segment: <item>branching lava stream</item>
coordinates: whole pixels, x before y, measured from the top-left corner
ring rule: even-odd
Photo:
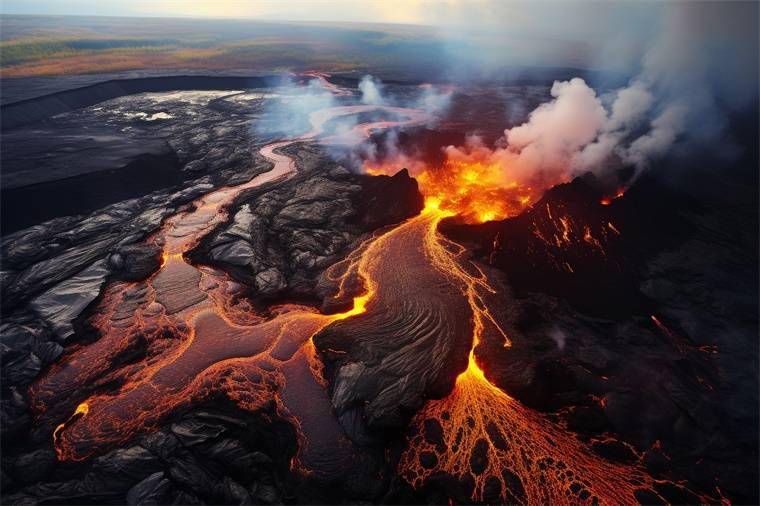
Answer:
[[[458,285],[467,299],[473,315],[472,345],[467,369],[459,375],[452,393],[444,399],[431,401],[415,416],[408,447],[402,456],[399,468],[400,475],[414,486],[422,486],[430,477],[441,473],[458,478],[472,487],[472,499],[478,501],[535,504],[638,504],[636,492],[645,490],[654,495],[656,482],[641,466],[612,463],[596,455],[590,448],[564,429],[538,413],[523,406],[491,383],[476,361],[475,352],[481,337],[487,332],[504,341],[504,346],[510,346],[509,339],[489,310],[486,300],[487,295],[494,292],[482,271],[468,272],[457,257],[461,250],[437,233],[437,226],[440,220],[453,214],[439,209],[436,201],[422,213],[430,218],[428,230],[423,241],[432,266],[450,276],[452,282]]]

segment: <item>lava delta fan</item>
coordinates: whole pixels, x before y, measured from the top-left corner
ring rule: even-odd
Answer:
[[[544,505],[759,504],[758,203],[758,8],[757,2],[551,3],[480,1],[301,2],[289,13],[279,2],[67,2],[5,0],[0,7],[0,450],[0,502],[7,504],[506,504]]]

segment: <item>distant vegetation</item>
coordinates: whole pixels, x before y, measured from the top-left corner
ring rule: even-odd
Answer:
[[[380,27],[337,25],[306,25],[244,21],[214,21],[158,19],[3,16],[0,20],[2,39],[0,43],[0,73],[5,77],[93,73],[140,69],[277,70],[314,68],[337,70],[401,66],[416,67],[440,60],[439,47],[422,28],[396,26]]]
[[[103,51],[128,48],[137,51],[149,48],[162,48],[167,49],[178,44],[178,40],[165,39],[161,40],[139,39],[69,39],[71,40],[7,41],[0,43],[0,66],[4,67],[14,65],[51,58],[60,58],[73,56],[88,51]]]

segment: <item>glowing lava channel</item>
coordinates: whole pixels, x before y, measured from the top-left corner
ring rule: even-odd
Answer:
[[[160,269],[146,280],[134,283],[117,282],[107,286],[90,322],[101,337],[88,345],[69,347],[66,356],[29,388],[33,412],[46,422],[65,420],[53,429],[53,442],[59,460],[83,460],[125,443],[141,433],[157,429],[168,414],[221,393],[246,410],[255,411],[273,401],[280,415],[292,421],[298,432],[299,446],[294,466],[302,470],[308,467],[309,458],[318,463],[343,448],[337,465],[350,465],[352,456],[350,446],[331,411],[311,337],[332,322],[364,313],[372,294],[372,281],[367,282],[363,294],[353,299],[353,307],[343,313],[326,315],[304,305],[288,304],[269,308],[266,314],[256,313],[241,295],[242,288],[225,274],[209,267],[190,265],[183,256],[207,233],[227,219],[227,208],[243,190],[290,177],[297,170],[294,160],[278,150],[298,141],[312,141],[322,134],[324,125],[334,118],[380,109],[384,106],[360,105],[325,108],[310,114],[311,131],[299,138],[267,144],[259,153],[273,164],[272,169],[238,186],[223,187],[196,200],[190,210],[171,216],[148,241],[163,247]],[[389,108],[402,119],[359,125],[352,136],[355,142],[377,129],[413,125],[429,119],[423,111]],[[365,258],[356,259],[360,273],[364,273]],[[66,417],[66,409],[77,406],[72,415]],[[375,251],[367,247],[366,255]]]
[[[654,489],[657,482],[680,488],[676,483],[655,480],[639,464],[629,465],[610,462],[598,456],[592,449],[562,427],[548,420],[542,415],[525,407],[490,382],[476,361],[475,350],[486,332],[510,346],[509,338],[489,310],[485,297],[495,292],[482,271],[474,265],[475,275],[462,268],[461,248],[442,237],[437,231],[438,221],[454,213],[440,209],[438,199],[432,199],[423,214],[434,215],[423,241],[433,267],[447,274],[467,299],[473,314],[472,344],[467,369],[458,376],[453,391],[444,399],[430,401],[414,418],[407,448],[401,458],[398,471],[401,477],[416,487],[421,487],[432,477],[445,473],[472,487],[471,499],[475,501],[539,504],[640,504],[636,493],[643,490],[662,498]]]

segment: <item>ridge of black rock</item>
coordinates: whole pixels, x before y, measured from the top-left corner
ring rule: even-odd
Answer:
[[[297,173],[286,181],[245,192],[229,209],[230,220],[205,236],[193,250],[186,255],[192,262],[220,268],[250,288],[250,295],[255,296],[258,303],[266,304],[275,299],[309,300],[318,304],[323,296],[315,292],[318,279],[324,271],[350,251],[364,235],[379,228],[399,222],[419,213],[424,205],[416,183],[405,171],[394,176],[359,176],[326,159],[319,149],[309,144],[298,144],[283,150],[296,159],[299,168]]]
[[[630,263],[634,261],[626,250],[626,237],[621,231],[615,207],[601,205],[602,194],[587,179],[577,178],[571,182],[553,187],[535,204],[516,217],[474,225],[464,224],[448,221],[441,225],[441,231],[456,241],[474,245],[476,255],[484,262],[506,272],[511,287],[519,292],[538,291],[566,298],[585,310],[602,314],[613,314],[619,309],[644,311],[645,302],[630,276]]]
[[[281,76],[218,76],[177,75],[173,76],[110,80],[91,85],[2,105],[0,109],[1,129],[5,131],[27,124],[36,122],[59,114],[86,107],[122,96],[147,92],[158,92],[184,90],[233,90],[272,86],[281,80]]]
[[[72,177],[14,188],[2,189],[2,221],[0,225],[3,236],[61,216],[73,216],[91,213],[112,203],[140,197],[157,188],[175,189],[187,179],[187,174],[181,171],[177,156],[170,148],[159,154],[147,153],[136,156],[133,160],[123,166],[88,174],[77,175]]]
[[[178,416],[153,433],[143,436],[129,445],[83,463],[59,463],[51,449],[33,450],[3,464],[3,501],[12,504],[250,504],[280,504],[292,496],[293,477],[289,473],[290,458],[295,454],[297,437],[291,425],[279,419],[273,404],[256,414],[245,413],[224,399],[216,399],[214,403],[198,407],[194,412]]]
[[[408,170],[404,168],[392,176],[380,175],[376,176],[364,175],[355,176],[362,189],[354,195],[352,199],[356,210],[354,216],[350,218],[349,222],[357,225],[362,231],[367,232],[397,223],[420,212],[424,206],[424,197],[420,194],[416,180],[410,177]]]

